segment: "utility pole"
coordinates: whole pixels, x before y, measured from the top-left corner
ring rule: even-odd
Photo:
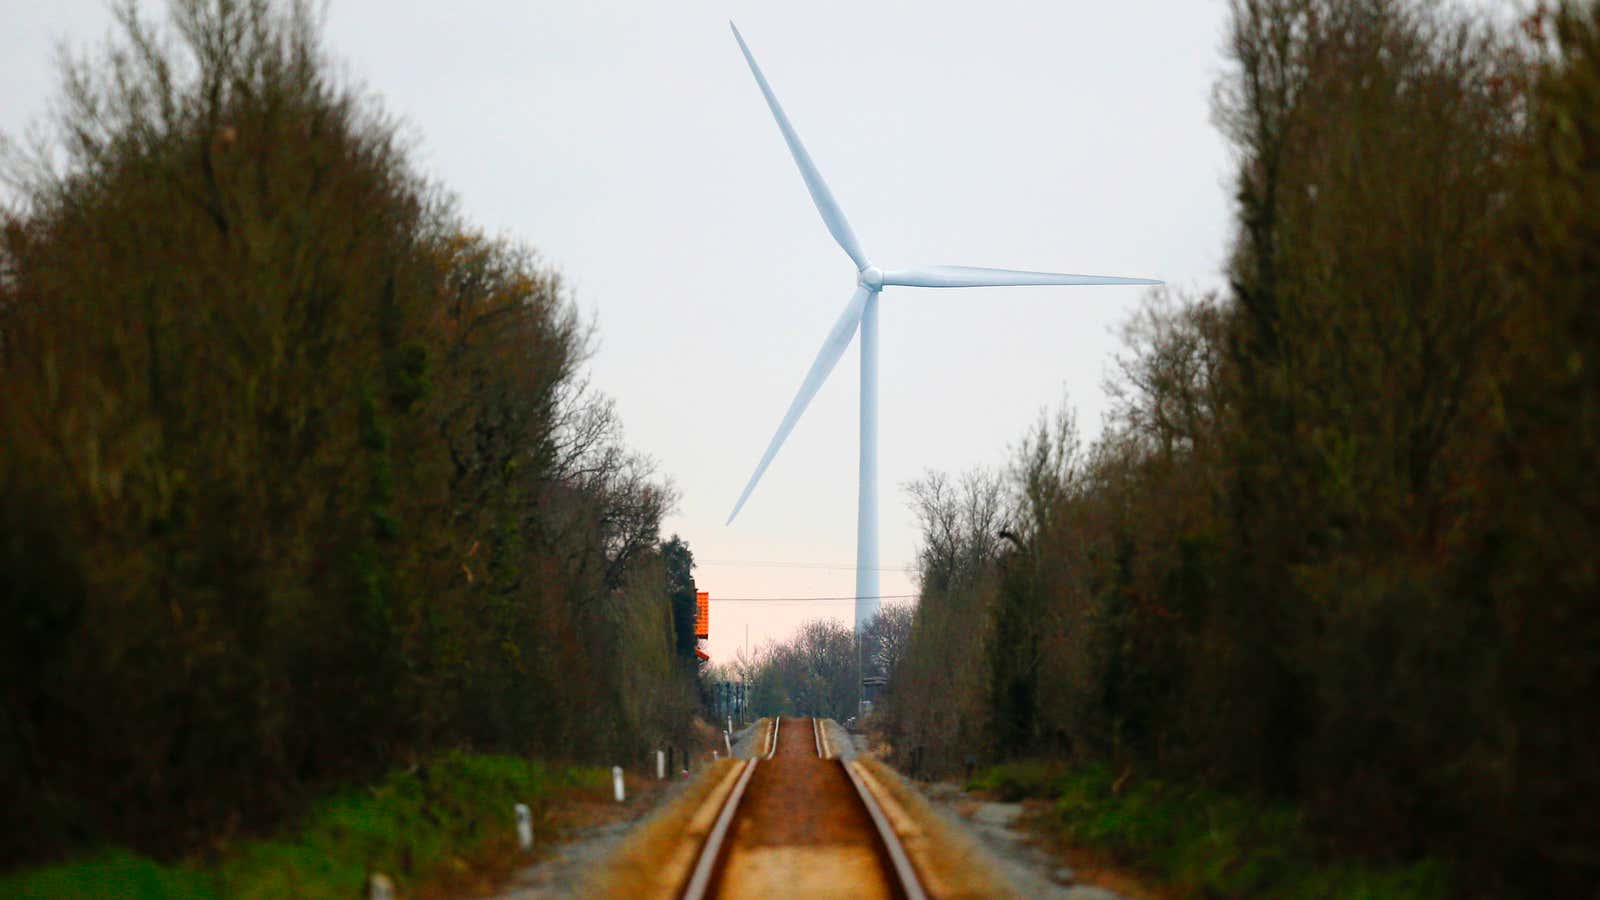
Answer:
[[[858,621],[854,634],[856,647],[858,675],[857,681],[858,691],[858,696],[856,722],[859,729],[863,715],[864,697],[864,672],[862,660],[862,643],[861,626]]]

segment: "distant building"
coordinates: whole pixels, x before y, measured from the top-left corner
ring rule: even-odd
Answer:
[[[709,638],[709,592],[696,591],[696,600],[695,635],[697,639],[697,644],[695,650],[697,657],[702,661],[709,661],[710,657],[704,646],[704,642]]]
[[[862,679],[861,688],[861,703],[859,712],[863,716],[871,711],[875,702],[884,689],[887,680],[883,675],[869,674]]]

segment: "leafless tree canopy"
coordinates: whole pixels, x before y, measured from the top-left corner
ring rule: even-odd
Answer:
[[[1065,417],[1034,429],[1006,469],[959,480],[932,473],[910,489],[923,532],[921,596],[881,720],[901,763],[950,772],[969,760],[1041,755],[1111,762],[1127,773],[1171,774],[1296,801],[1330,844],[1398,860],[1443,855],[1462,867],[1461,893],[1544,896],[1589,894],[1600,878],[1592,810],[1600,801],[1600,769],[1584,749],[1600,736],[1600,608],[1594,602],[1600,506],[1594,477],[1600,320],[1600,7],[1588,2],[1538,8],[1510,30],[1462,5],[1424,0],[1234,0],[1214,112],[1236,155],[1236,233],[1226,293],[1215,297],[1156,291],[1128,324],[1110,386],[1115,411],[1096,445],[1082,449]]]

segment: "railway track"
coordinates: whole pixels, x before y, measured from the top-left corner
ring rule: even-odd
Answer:
[[[681,896],[687,900],[715,897],[849,896],[856,900],[878,897],[924,900],[926,893],[889,820],[853,766],[833,757],[825,728],[815,719],[773,719],[762,756],[745,762],[699,852]]]

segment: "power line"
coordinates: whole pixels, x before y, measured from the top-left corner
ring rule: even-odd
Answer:
[[[888,595],[866,596],[858,598],[854,596],[842,597],[783,597],[729,598],[713,596],[709,598],[711,602],[853,602],[858,599],[875,600],[915,599],[918,595],[914,594],[903,594],[901,595]]]
[[[761,560],[740,561],[736,560],[708,560],[696,559],[694,566],[768,568],[782,568],[836,570],[856,570],[856,565],[838,565],[826,563]],[[910,571],[915,567],[908,565],[891,567],[877,567],[874,571],[887,572],[899,572]]]

